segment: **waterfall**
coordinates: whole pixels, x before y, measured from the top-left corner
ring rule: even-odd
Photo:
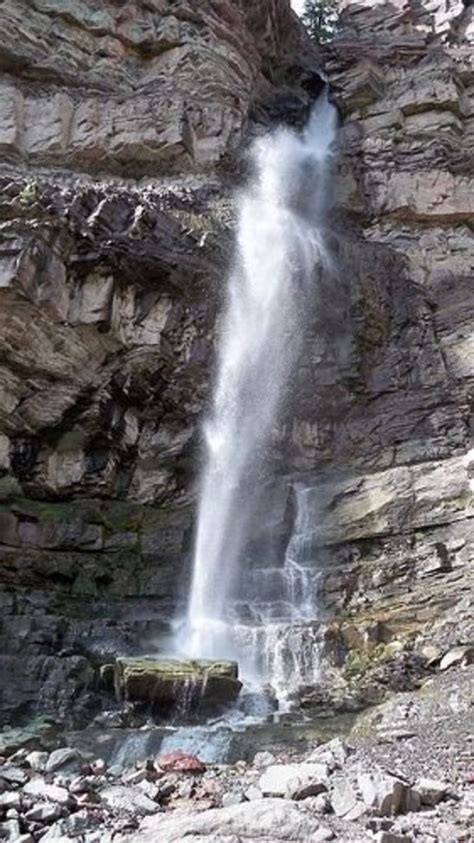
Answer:
[[[317,267],[328,262],[324,241],[324,222],[333,144],[336,135],[337,113],[325,93],[319,99],[303,132],[282,128],[257,140],[250,151],[254,175],[240,197],[235,261],[228,281],[228,297],[220,344],[216,382],[210,415],[204,426],[206,461],[201,484],[192,582],[186,626],[181,636],[181,646],[190,656],[214,658],[237,656],[242,660],[242,650],[260,640],[261,625],[255,634],[239,620],[236,600],[244,550],[273,431],[301,348],[307,298],[314,290]],[[310,586],[298,565],[298,559],[286,559],[282,599],[299,606],[307,603],[307,596],[300,593]],[[285,645],[275,641],[276,652]]]

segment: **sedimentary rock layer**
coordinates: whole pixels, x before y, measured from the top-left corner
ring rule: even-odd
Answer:
[[[231,2],[155,0],[64,2],[15,0],[2,4],[2,43],[0,47],[0,67],[4,71],[0,94],[0,151],[15,163],[92,172],[116,172],[134,177],[207,168],[216,164],[226,152],[237,147],[251,108],[278,95],[284,96],[288,81],[288,69],[293,66],[293,79],[304,67],[309,44],[285,0],[265,0],[261,2]]]
[[[199,422],[207,398],[212,369],[216,315],[230,252],[232,211],[226,184],[236,177],[244,135],[280,117],[300,122],[321,83],[311,44],[286,0],[258,2],[195,2],[165,0],[63,2],[5,2],[1,7],[0,86],[0,503],[2,704],[7,714],[30,706],[55,708],[61,716],[72,704],[87,708],[87,690],[95,687],[98,667],[113,653],[134,654],[147,647],[172,615],[177,597],[185,591],[183,568],[191,543]]]

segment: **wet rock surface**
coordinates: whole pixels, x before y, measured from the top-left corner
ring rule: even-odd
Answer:
[[[118,697],[130,701],[139,701],[149,703],[152,709],[166,713],[178,709],[189,710],[203,708],[213,708],[218,710],[235,702],[243,685],[238,678],[238,666],[236,662],[216,661],[198,661],[145,657],[140,659],[136,658],[117,658],[114,670],[114,685]]]

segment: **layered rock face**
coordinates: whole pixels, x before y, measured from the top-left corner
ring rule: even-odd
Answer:
[[[472,5],[459,3],[371,2],[344,6],[341,32],[333,43],[327,69],[343,118],[341,163],[337,189],[339,208],[344,212],[346,224],[341,257],[352,255],[348,268],[352,316],[345,334],[352,350],[346,352],[345,382],[330,376],[317,411],[314,405],[294,423],[295,460],[311,469],[324,454],[329,476],[315,484],[312,494],[331,568],[323,588],[323,603],[355,617],[341,626],[344,645],[370,652],[390,640],[465,640],[472,636],[473,483],[472,414],[474,351],[472,328],[474,251],[473,234],[474,30]],[[330,390],[335,413],[328,417],[325,395]],[[339,347],[333,335],[326,346]]]
[[[308,46],[285,0],[272,0],[230,3],[207,0],[198,4],[185,0],[121,0],[70,2],[13,0],[2,5],[3,33],[0,62],[3,72],[0,115],[0,150],[14,161],[82,172],[111,172],[139,177],[214,166],[226,152],[238,145],[251,106],[259,99],[284,96],[289,68],[297,72]]]
[[[133,654],[147,648],[173,614],[176,597],[184,587],[182,568],[191,543],[198,428],[212,373],[215,318],[229,249],[232,212],[227,190],[239,167],[223,169],[232,154],[235,163],[245,134],[281,115],[300,122],[318,85],[312,47],[286,0],[258,2],[177,2],[170,0],[2,3],[0,147],[2,157],[0,215],[0,492],[2,711],[18,713],[33,707],[69,710],[77,697],[81,711],[96,685],[99,665],[112,653]]]

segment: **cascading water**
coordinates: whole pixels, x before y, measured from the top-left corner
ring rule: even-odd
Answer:
[[[244,677],[254,684],[270,683],[280,703],[299,686],[317,683],[319,671],[317,655],[319,649],[318,626],[315,622],[318,613],[317,600],[319,571],[314,566],[314,531],[312,521],[314,514],[313,500],[305,487],[297,488],[297,515],[294,531],[281,565],[256,567],[247,576],[246,588],[240,590],[241,601],[234,604],[234,621],[230,627],[233,644],[232,655],[240,660]]]
[[[300,134],[285,128],[256,141],[251,152],[256,176],[242,194],[239,211],[236,261],[229,280],[228,300],[220,347],[216,386],[211,414],[204,427],[207,459],[201,486],[193,575],[186,625],[181,634],[181,649],[196,658],[237,657],[244,671],[261,673],[262,681],[284,682],[287,653],[301,650],[296,624],[310,620],[314,610],[308,595],[313,589],[310,572],[299,564],[298,545],[302,540],[303,511],[298,512],[295,536],[288,548],[282,569],[261,566],[253,572],[254,594],[243,619],[239,597],[242,560],[250,522],[256,506],[272,432],[300,351],[305,313],[304,301],[314,288],[316,267],[329,263],[324,243],[324,222],[333,144],[336,135],[337,113],[324,92],[314,108],[306,129]],[[289,666],[302,682],[313,665],[307,665],[303,654],[301,664]],[[265,582],[272,582],[272,600],[265,602]]]

